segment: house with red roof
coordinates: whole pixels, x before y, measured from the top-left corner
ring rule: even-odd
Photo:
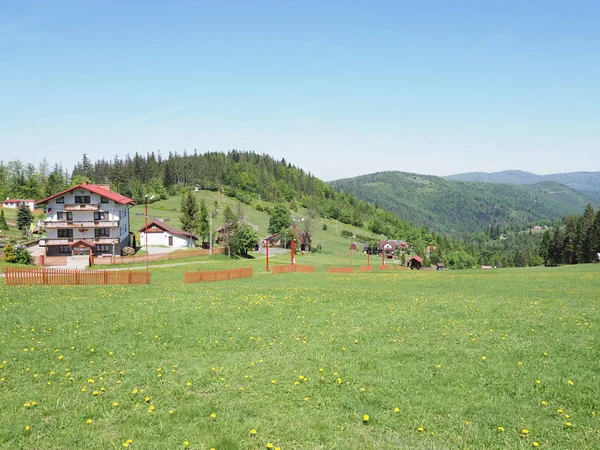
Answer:
[[[36,201],[31,199],[12,199],[8,198],[2,202],[2,207],[5,208],[12,209],[16,209],[23,204],[24,204],[32,211],[34,211]]]
[[[199,238],[195,235],[170,226],[163,222],[157,219],[155,219],[146,226],[139,229],[140,237],[140,244],[154,246],[183,247],[194,247]]]
[[[130,245],[129,208],[136,203],[130,198],[110,190],[110,186],[83,183],[53,195],[36,203],[45,206],[47,216],[43,223],[47,233],[47,239],[40,241],[40,245],[45,247],[47,256],[94,255],[121,255],[123,248]]]

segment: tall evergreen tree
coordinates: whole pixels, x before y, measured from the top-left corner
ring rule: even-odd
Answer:
[[[591,246],[591,230],[594,220],[594,213],[592,205],[588,204],[578,222],[577,231],[577,245],[576,249],[578,261],[582,263],[592,262],[594,257]]]
[[[209,218],[209,214],[208,209],[206,203],[203,198],[200,203],[199,217],[198,226],[198,233],[202,241],[204,242],[208,241],[210,231]]]
[[[590,229],[590,236],[589,238],[591,251],[593,256],[592,261],[596,261],[599,259],[598,256],[600,253],[600,208],[596,214],[592,227]]]
[[[19,230],[26,230],[30,225],[33,221],[33,216],[28,206],[23,203],[19,206],[17,216],[17,225]]]
[[[195,198],[191,190],[186,188],[182,192],[181,204],[180,213],[181,211],[180,221],[182,226],[182,230],[193,234],[196,231],[198,223],[199,208]]]
[[[9,229],[8,225],[5,218],[4,210],[2,209],[0,209],[0,231],[7,230]]]
[[[539,252],[540,257],[543,259],[543,264],[548,266],[550,259],[550,249],[551,245],[552,237],[550,230],[546,229],[543,234],[542,241],[540,245]]]

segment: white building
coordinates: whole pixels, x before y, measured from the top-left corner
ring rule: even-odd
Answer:
[[[34,211],[36,202],[35,200],[27,199],[12,199],[8,198],[2,202],[3,209],[4,208],[13,209],[17,209],[21,204],[25,204],[31,211]]]
[[[155,219],[149,223],[148,222],[147,231],[145,226],[140,229],[140,240],[139,244],[142,246],[146,245],[153,246],[182,247],[195,247],[198,237],[192,234],[169,226],[159,220]]]
[[[46,205],[47,218],[44,222],[47,234],[47,239],[39,244],[46,246],[46,256],[62,256],[88,254],[100,255],[104,254],[121,255],[122,249],[130,244],[129,219],[129,206],[136,204],[132,199],[112,191],[107,185],[97,185],[84,183],[70,188],[38,202],[37,205]]]

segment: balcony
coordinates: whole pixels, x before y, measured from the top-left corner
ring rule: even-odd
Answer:
[[[64,211],[99,211],[101,206],[100,204],[84,203],[78,203],[74,204],[65,204],[64,207]]]
[[[115,228],[119,227],[119,220],[109,220],[87,221],[72,221],[59,220],[55,221],[44,221],[44,225],[46,229],[65,229],[72,228],[77,229],[100,228]]]
[[[56,238],[48,239],[44,240],[44,244],[42,245],[42,240],[40,240],[40,246],[63,246],[67,246],[79,241],[84,241],[90,244],[94,245],[98,244],[102,245],[106,245],[119,244],[119,239],[117,238],[104,237],[100,238],[95,238]]]

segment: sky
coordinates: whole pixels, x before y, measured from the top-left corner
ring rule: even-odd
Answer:
[[[334,1],[151,1],[0,1],[0,160],[60,163],[69,169],[86,154],[93,160],[138,153],[246,150],[283,159],[326,181],[386,170],[442,175],[474,171],[524,170],[542,174],[600,169],[600,1]]]

